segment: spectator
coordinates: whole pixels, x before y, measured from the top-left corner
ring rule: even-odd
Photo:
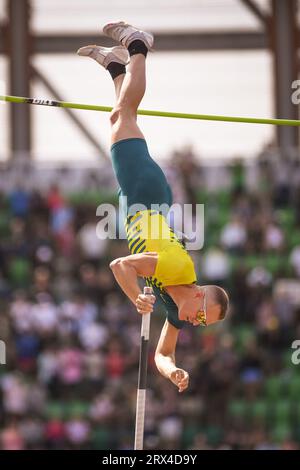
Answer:
[[[204,258],[202,266],[202,272],[204,277],[208,283],[216,284],[221,283],[219,284],[224,284],[224,282],[227,278],[229,274],[229,269],[230,269],[228,256],[226,252],[223,251],[219,248],[213,248],[209,250]]]
[[[300,278],[300,245],[296,246],[296,248],[295,246],[290,255],[290,262],[292,266],[297,277]]]
[[[223,247],[229,251],[233,253],[242,253],[245,247],[246,242],[247,238],[246,228],[237,217],[234,217],[228,224],[227,223],[221,233],[221,242]]]
[[[282,252],[284,245],[284,236],[283,232],[277,223],[270,223],[266,226],[264,235],[265,239],[265,250],[268,251],[274,251],[279,253]]]

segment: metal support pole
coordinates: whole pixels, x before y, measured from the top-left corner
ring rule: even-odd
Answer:
[[[9,21],[8,30],[9,68],[9,86],[11,94],[24,95],[30,95],[30,54],[31,54],[29,25],[30,5],[28,0],[10,0],[8,3]],[[31,144],[31,140],[30,111],[29,107],[21,107],[13,105],[10,112],[11,126],[11,152],[13,157],[21,158],[30,156]]]
[[[286,1],[278,0],[272,0],[273,14],[271,33],[271,42],[274,58],[275,84],[276,114],[279,118],[292,119],[298,119],[298,107],[292,103],[291,98],[292,90],[291,86],[293,81],[297,79],[297,43],[296,2],[293,0]],[[298,138],[299,134],[298,129],[292,128],[285,128],[277,127],[277,134],[278,144],[282,156],[290,155],[298,146]]]

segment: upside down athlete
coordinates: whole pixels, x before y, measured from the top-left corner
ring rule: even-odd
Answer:
[[[159,211],[153,210],[153,204],[172,206],[172,192],[161,169],[149,154],[145,138],[137,124],[137,109],[144,95],[146,86],[145,63],[148,51],[152,49],[153,43],[152,34],[141,31],[123,22],[108,23],[103,29],[104,34],[119,42],[119,46],[108,48],[94,45],[83,47],[78,51],[78,55],[91,57],[108,70],[114,82],[116,94],[116,104],[111,114],[112,133],[111,138],[111,153],[113,166],[120,188],[121,195],[127,197],[126,231],[131,255],[114,260],[110,266],[117,281],[124,292],[134,304],[140,314],[152,313],[156,298],[162,304],[166,312],[166,318],[157,347],[155,355],[155,362],[161,374],[172,381],[181,392],[188,387],[189,377],[187,372],[177,367],[175,361],[175,350],[179,333],[185,322],[189,322],[195,326],[212,324],[224,318],[228,308],[228,296],[222,288],[213,285],[201,286],[196,285],[196,275],[192,259],[169,226],[163,214]],[[146,278],[146,284],[152,286],[155,296],[145,296],[139,286],[138,277]],[[133,204],[143,204],[144,210],[132,210]]]

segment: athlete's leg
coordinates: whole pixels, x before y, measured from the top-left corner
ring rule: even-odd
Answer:
[[[119,76],[114,79],[117,98],[116,104],[111,114],[111,123],[112,127],[111,140],[112,144],[120,140],[131,138],[144,138],[143,134],[138,126],[136,122],[137,116],[137,109],[144,95],[146,86],[145,67],[145,56],[141,54],[132,55],[125,75]]]
[[[129,60],[129,54],[124,46],[117,46],[113,48],[107,48],[95,45],[81,47],[77,53],[82,56],[87,56],[92,58],[109,71],[113,79],[116,93],[116,104],[111,114],[112,134],[112,144],[120,140],[131,138],[145,138],[136,123],[137,114],[136,112],[145,91],[146,80],[145,79],[145,55],[142,53],[136,53],[132,56],[129,64],[127,74],[125,66]],[[134,41],[139,43],[147,51],[146,46],[140,41]]]
[[[117,95],[117,102],[111,114],[112,133],[111,138],[111,143],[113,144],[121,140],[132,138],[138,138],[145,139],[137,124],[137,109],[144,95],[146,86],[145,67],[145,61],[148,51],[152,49],[154,39],[152,34],[140,30],[122,21],[113,23],[109,23],[103,27],[104,34],[119,42],[127,49],[130,56],[130,60],[126,75],[120,88],[120,82],[115,83]]]
[[[123,82],[124,82],[125,74],[125,73],[118,76],[113,80],[115,88],[116,98],[118,101],[120,94],[121,90]]]
[[[114,82],[116,97],[116,104],[111,114],[112,132],[112,141],[111,154],[113,166],[122,194],[127,197],[128,208],[139,202],[148,208],[153,204],[170,203],[170,192],[164,175],[160,167],[150,156],[143,134],[137,125],[137,110],[145,92],[146,83],[145,70],[145,61],[148,51],[153,47],[153,37],[150,33],[146,33],[122,22],[108,24],[104,28],[104,33],[123,45],[110,48],[93,45],[80,48],[77,54],[93,58],[109,72]],[[125,66],[129,64],[127,72]]]

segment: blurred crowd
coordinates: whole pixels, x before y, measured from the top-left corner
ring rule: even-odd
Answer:
[[[300,445],[300,366],[292,362],[292,342],[300,338],[300,166],[297,159],[281,159],[267,150],[258,156],[251,175],[243,161],[235,160],[225,168],[225,184],[207,188],[204,166],[190,148],[175,153],[165,167],[176,201],[205,204],[205,238],[203,250],[191,252],[196,265],[200,283],[216,283],[228,289],[231,301],[229,317],[217,326],[199,329],[188,325],[181,332],[176,358],[178,365],[190,372],[190,389],[181,396],[171,383],[159,375],[154,363],[154,351],[164,319],[163,312],[155,311],[152,316],[145,432],[145,444],[148,449],[298,449]],[[96,230],[100,219],[96,215],[97,198],[92,202],[79,194],[75,200],[69,197],[62,184],[53,185],[45,191],[27,190],[21,183],[11,191],[0,193],[0,338],[6,345],[6,365],[0,365],[0,449],[131,449],[133,443],[140,331],[140,318],[117,286],[108,267],[109,262],[116,257],[128,254],[126,241],[98,238]]]

